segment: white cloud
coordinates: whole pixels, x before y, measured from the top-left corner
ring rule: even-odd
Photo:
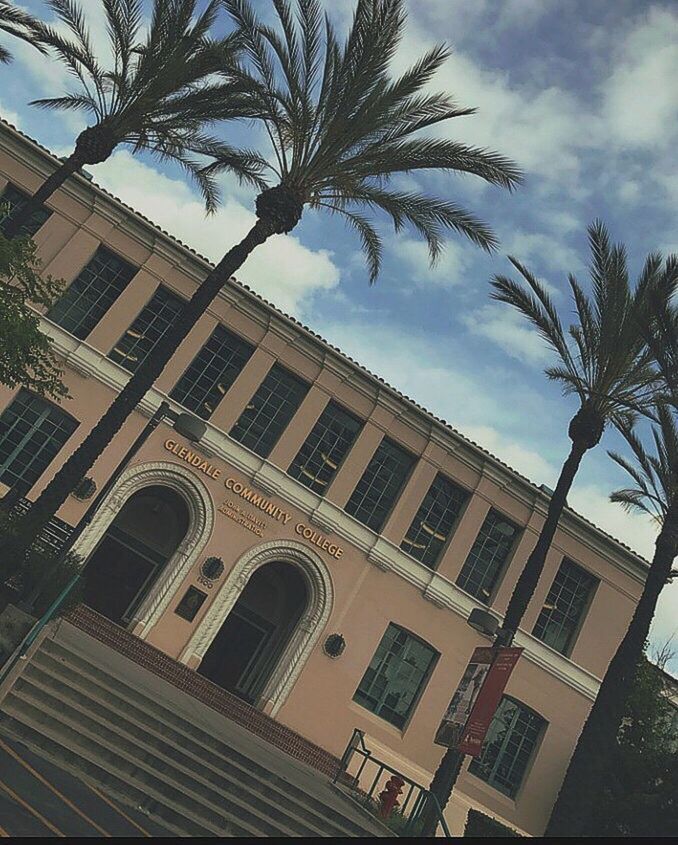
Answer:
[[[20,128],[21,126],[21,119],[18,113],[8,108],[5,104],[0,101],[0,117],[6,121],[14,125],[15,127]]]
[[[228,179],[226,182],[226,197],[223,207],[214,215],[206,217],[202,204],[185,182],[166,176],[126,151],[118,151],[107,162],[96,167],[96,181],[118,197],[207,258],[216,261],[245,235],[255,221],[255,216],[250,210],[230,196]],[[339,271],[332,258],[332,253],[326,249],[312,250],[306,247],[295,236],[275,236],[256,251],[237,274],[238,278],[285,311],[298,316],[302,315],[314,293],[333,289],[339,283]]]
[[[536,331],[520,313],[513,308],[502,303],[492,303],[462,316],[462,321],[472,334],[486,338],[497,345],[512,357],[532,366],[543,367],[551,356],[549,349]]]
[[[564,243],[564,233],[558,236],[537,232],[529,232],[519,229],[514,229],[504,235],[503,242],[506,253],[511,255],[529,268],[531,262],[537,261],[542,265],[548,266],[564,277],[570,272],[576,272],[582,268],[582,259],[578,252]]]
[[[465,273],[470,263],[470,259],[467,248],[462,244],[452,240],[447,241],[443,252],[436,264],[431,268],[427,244],[423,241],[405,237],[395,237],[390,247],[390,252],[403,262],[405,271],[402,275],[407,285],[411,280],[420,283],[431,283],[445,287],[449,287],[464,284],[467,280]]]
[[[670,9],[651,8],[643,22],[631,31],[618,47],[614,68],[602,86],[603,114],[609,130],[609,142],[621,146],[672,146],[678,132],[678,51],[675,46],[678,35],[678,18]]]
[[[554,467],[539,453],[522,445],[489,425],[461,425],[460,430],[466,436],[538,485],[545,484],[550,485],[554,483],[557,473]]]

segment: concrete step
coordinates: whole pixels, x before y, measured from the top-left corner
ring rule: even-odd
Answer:
[[[137,689],[93,665],[87,657],[74,650],[72,643],[46,641],[32,663],[82,696],[93,699],[95,707],[109,707],[107,717],[140,741],[144,741],[139,731],[148,733],[153,744],[164,743],[163,754],[181,765],[187,772],[200,773],[209,772],[209,781],[225,787],[228,781],[236,783],[251,795],[259,812],[265,812],[273,803],[279,810],[284,807],[289,815],[307,825],[316,835],[345,836],[384,835],[383,829],[368,816],[364,817],[320,775],[309,770],[313,788],[309,793],[286,778],[257,762],[251,752],[256,750],[255,737],[251,738],[246,749],[221,741],[215,732],[208,733],[193,722],[197,713],[191,712],[192,720],[184,717],[175,708],[171,710]],[[197,703],[186,696],[194,710]]]
[[[104,766],[96,763],[48,737],[39,727],[33,728],[24,720],[17,720],[4,712],[0,712],[0,730],[5,734],[23,743],[40,754],[45,759],[79,777],[96,785],[112,798],[117,799],[121,804],[135,807],[180,837],[197,837],[212,836],[211,832],[174,808],[166,806],[163,798],[148,788],[138,789],[125,778],[121,778]]]

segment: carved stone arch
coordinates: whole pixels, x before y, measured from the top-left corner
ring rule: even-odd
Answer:
[[[248,550],[236,563],[204,618],[192,636],[181,657],[184,663],[199,664],[254,572],[260,567],[273,562],[285,562],[294,565],[303,577],[308,591],[307,604],[261,695],[260,704],[271,715],[275,715],[285,701],[324,629],[332,610],[334,595],[332,580],[325,562],[311,549],[295,541],[279,540],[265,543]]]
[[[131,627],[138,636],[144,639],[167,607],[174,594],[195,563],[212,532],[214,521],[214,509],[210,494],[203,482],[193,473],[183,466],[169,462],[160,461],[134,465],[126,469],[101,505],[92,521],[75,544],[74,551],[86,559],[93,551],[127,500],[145,487],[158,485],[166,487],[180,495],[187,507],[189,522],[186,534],[135,613]]]

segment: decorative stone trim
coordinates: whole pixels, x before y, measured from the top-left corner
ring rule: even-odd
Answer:
[[[85,558],[89,557],[127,500],[139,490],[152,485],[160,485],[170,488],[180,495],[185,502],[189,513],[189,525],[186,535],[136,612],[131,627],[139,631],[139,636],[144,638],[163,613],[178,588],[194,564],[211,534],[214,521],[212,500],[206,487],[196,475],[182,465],[166,462],[154,462],[134,465],[127,468],[100,507],[92,521],[75,544],[73,551]]]
[[[272,562],[287,562],[296,566],[304,577],[309,594],[306,608],[296,627],[288,644],[278,659],[276,668],[261,695],[261,700],[270,706],[270,715],[274,716],[285,701],[311,653],[329,618],[333,604],[334,592],[330,574],[323,560],[311,549],[294,541],[280,540],[262,544],[246,552],[234,566],[212,605],[190,640],[180,658],[183,663],[194,663],[201,660],[254,572],[260,567]]]

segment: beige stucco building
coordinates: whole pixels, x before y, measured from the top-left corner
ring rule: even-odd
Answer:
[[[99,489],[162,399],[207,420],[207,433],[197,447],[162,423],[132,461],[76,547],[90,559],[86,598],[92,608],[334,754],[340,756],[354,728],[364,729],[369,747],[421,783],[428,784],[443,751],[432,742],[435,731],[474,647],[486,643],[465,622],[472,608],[489,608],[499,620],[544,519],[548,494],[241,285],[233,282],[220,296],[177,350],[166,370],[90,473]],[[34,235],[45,270],[70,286],[42,324],[65,363],[65,380],[72,396],[57,408],[23,391],[0,390],[0,493],[18,482],[29,499],[35,498],[67,455],[80,443],[209,268],[209,263],[80,175],[54,196]],[[566,511],[548,556],[546,568],[516,641],[524,649],[481,758],[463,771],[447,817],[457,831],[473,805],[530,834],[541,833],[603,673],[630,619],[642,587],[646,563],[572,510]],[[49,153],[4,123],[0,127],[0,192],[7,201],[35,189],[56,164]],[[71,495],[58,514],[73,526],[89,504]],[[330,635],[341,634],[346,646],[338,658],[325,652]]]

